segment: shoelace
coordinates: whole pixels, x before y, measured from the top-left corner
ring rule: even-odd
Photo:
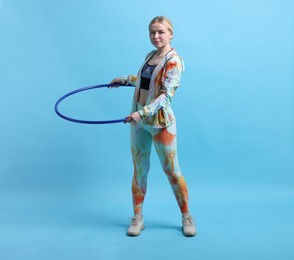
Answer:
[[[194,226],[194,224],[192,216],[186,216],[188,217],[184,217],[183,220],[185,226]]]
[[[140,223],[141,220],[142,222],[142,218],[136,217],[132,217],[134,218],[131,218],[132,225],[134,226],[138,226]]]

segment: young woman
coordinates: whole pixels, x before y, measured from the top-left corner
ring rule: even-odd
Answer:
[[[159,157],[163,170],[168,178],[182,214],[183,234],[186,236],[192,236],[196,235],[196,229],[188,207],[188,193],[186,183],[179,167],[177,152],[177,145],[176,122],[174,114],[171,108],[171,100],[180,84],[180,78],[184,67],[182,58],[177,53],[175,49],[171,48],[170,43],[173,37],[173,27],[169,19],[163,16],[157,16],[149,23],[149,32],[150,40],[156,49],[148,54],[137,75],[125,76],[113,79],[111,83],[130,84],[136,86],[132,106],[131,114],[127,116],[126,121],[131,123],[131,148],[134,167],[134,173],[132,183],[132,191],[134,214],[130,227],[128,229],[127,234],[131,236],[137,236],[144,228],[142,209],[147,186],[147,177],[150,166],[150,155],[152,143],[154,143],[155,148]]]

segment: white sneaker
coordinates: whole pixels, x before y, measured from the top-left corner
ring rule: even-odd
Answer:
[[[141,217],[136,217],[136,216],[132,218],[131,223],[128,229],[127,234],[129,236],[136,236],[140,235],[140,233],[144,228],[144,223],[142,215]]]
[[[197,235],[196,234],[196,230],[195,225],[193,219],[191,215],[183,217],[182,221],[183,225],[183,232],[184,236],[189,236],[189,237]]]

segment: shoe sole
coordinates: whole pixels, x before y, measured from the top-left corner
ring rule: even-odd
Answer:
[[[185,233],[183,229],[182,228],[183,234],[184,236],[188,237],[192,237],[197,235],[197,232],[193,233]]]
[[[185,237],[191,237],[196,236],[196,232],[195,234],[187,234],[183,233]]]
[[[130,236],[139,236],[140,235],[142,230],[145,230],[143,229],[145,228],[143,224],[139,233],[137,233],[127,232],[127,235]]]

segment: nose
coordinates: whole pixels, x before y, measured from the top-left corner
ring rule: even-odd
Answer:
[[[159,36],[159,34],[160,33],[156,32],[155,31],[154,38],[158,38]]]

